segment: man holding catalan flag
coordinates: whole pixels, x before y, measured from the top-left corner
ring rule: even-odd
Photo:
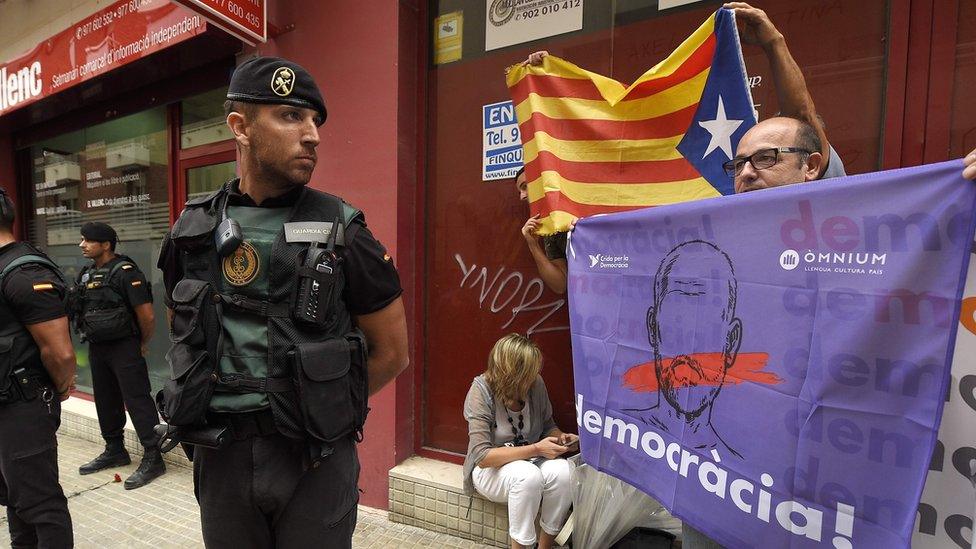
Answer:
[[[782,115],[797,118],[815,127],[823,145],[820,177],[845,176],[842,163],[829,144],[800,69],[791,56],[782,36],[763,11],[736,1],[715,12],[666,59],[650,69],[629,86],[578,67],[541,51],[508,71],[507,82],[522,131],[528,195],[532,214],[539,216],[539,235],[566,231],[578,217],[688,201],[734,193],[733,182],[721,165],[732,159],[739,139],[756,123],[735,23],[736,16],[743,24],[742,40],[763,47],[769,58]]]

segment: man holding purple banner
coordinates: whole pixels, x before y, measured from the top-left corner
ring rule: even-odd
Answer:
[[[748,131],[739,142],[736,157],[725,163],[726,172],[734,178],[736,194],[846,175],[843,166],[832,147],[827,144],[823,124],[816,113],[801,72],[787,49],[783,38],[763,11],[736,1],[723,6],[735,10],[739,21],[744,24],[743,40],[764,47],[768,55],[784,113],[792,115],[772,118],[759,123]],[[727,345],[716,345],[717,364],[712,367],[699,363],[696,357],[662,351],[661,319],[662,303],[658,301],[648,314],[648,332],[655,355],[655,369],[661,389],[657,396],[658,403],[641,411],[633,410],[645,422],[671,432],[676,421],[683,429],[677,430],[699,441],[692,446],[702,449],[719,447],[739,456],[717,433],[711,421],[711,405],[721,389],[725,374],[735,361],[741,338],[741,323],[734,315],[735,290],[730,282],[728,305],[722,318],[729,323],[711,333],[727,335]],[[710,549],[722,546],[684,522],[683,527],[683,546],[690,549]],[[687,398],[693,403],[682,402],[671,388],[691,383],[703,398]],[[976,149],[965,158],[963,177],[976,180]],[[694,287],[678,291],[679,299],[695,299],[700,295]],[[669,256],[662,264],[669,263],[669,274],[679,260]],[[655,277],[655,290],[663,289],[668,283]],[[661,295],[672,296],[676,293],[664,291]],[[715,252],[729,258],[715,247]],[[696,285],[689,279],[684,284]]]

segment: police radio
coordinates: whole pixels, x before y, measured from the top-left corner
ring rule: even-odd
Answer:
[[[295,303],[294,314],[296,321],[319,326],[325,326],[327,312],[326,305],[330,299],[339,258],[335,251],[336,238],[339,231],[340,218],[336,218],[324,248],[320,246],[318,241],[311,243],[302,266],[299,271],[298,290]]]

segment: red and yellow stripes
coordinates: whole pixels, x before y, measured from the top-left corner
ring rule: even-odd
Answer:
[[[720,195],[676,149],[692,121],[709,75],[716,44],[713,14],[666,59],[646,72],[629,86],[601,75],[587,71],[554,56],[546,56],[541,66],[514,66],[509,70],[507,78],[521,132],[532,213],[543,214],[541,235],[564,231],[575,217],[620,211],[710,197]]]

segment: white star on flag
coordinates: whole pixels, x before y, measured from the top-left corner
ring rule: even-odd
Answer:
[[[702,158],[703,160],[710,153],[719,147],[730,160],[733,156],[731,141],[731,136],[745,120],[731,120],[727,119],[723,101],[721,96],[719,96],[717,113],[715,120],[704,121],[700,121],[699,125],[711,134],[711,138]]]

